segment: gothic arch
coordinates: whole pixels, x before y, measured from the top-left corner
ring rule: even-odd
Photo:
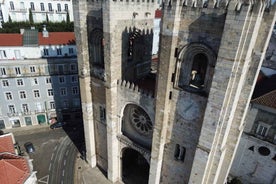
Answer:
[[[216,62],[216,55],[213,50],[206,45],[199,43],[192,43],[187,45],[182,48],[178,54],[176,68],[176,73],[175,87],[178,87],[184,90],[187,90],[191,92],[199,93],[204,94],[208,94],[211,84],[215,66]]]
[[[122,149],[121,156],[121,173],[122,181],[125,183],[148,183],[149,176],[150,162],[150,161],[145,158],[143,154],[140,153],[136,150],[127,147],[127,148]]]

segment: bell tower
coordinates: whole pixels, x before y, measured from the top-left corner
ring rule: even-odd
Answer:
[[[153,0],[81,0],[73,2],[74,7],[75,29],[78,51],[79,75],[87,156],[88,163],[93,167],[97,166],[107,173],[108,179],[113,182],[122,181],[126,183],[133,181],[152,184],[167,183],[225,183],[244,125],[244,120],[259,69],[265,54],[275,21],[275,5],[269,0],[167,0],[160,1]],[[151,57],[155,11],[162,9],[162,16],[157,71]]]
[[[247,110],[258,72],[262,63],[275,21],[275,4],[271,6],[271,1],[250,1],[244,0],[240,1],[234,0],[228,1],[224,0],[218,1],[197,1],[191,0],[175,1],[167,0],[162,3],[163,12],[159,63],[157,83],[156,98],[155,130],[153,136],[153,147],[151,156],[151,173],[156,173],[155,177],[150,177],[150,183],[225,183],[244,125],[244,118]]]

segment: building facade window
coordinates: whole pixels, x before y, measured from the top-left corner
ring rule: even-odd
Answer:
[[[9,105],[8,108],[9,112],[11,113],[15,113],[15,106],[13,105]]]
[[[22,104],[22,109],[24,113],[30,112],[29,111],[28,104]]]
[[[57,48],[57,55],[60,55],[58,56],[62,55],[62,51],[61,48]]]
[[[78,81],[78,77],[76,76],[72,76],[71,79],[72,84],[73,83],[77,83]]]
[[[5,129],[6,127],[4,121],[5,120],[0,120],[0,129]]]
[[[69,108],[69,104],[68,100],[64,100],[63,103],[63,108]]]
[[[60,84],[65,83],[65,78],[66,77],[62,76],[60,77],[59,78],[59,83],[62,83]]]
[[[13,1],[10,1],[10,9],[12,10],[16,9],[14,7],[14,5]]]
[[[41,11],[45,11],[44,3],[40,3],[40,5]]]
[[[74,86],[76,87],[72,87],[72,94],[75,95],[79,93],[79,91],[78,87]]]
[[[30,2],[30,4],[31,10],[35,10],[35,7],[33,2]]]
[[[53,89],[48,89],[48,96],[53,96]]]
[[[21,58],[21,54],[20,50],[14,50],[14,54],[16,59],[21,59],[22,57]]]
[[[13,99],[12,94],[11,92],[7,92],[5,93],[6,97],[7,100],[12,100]]]
[[[25,7],[24,2],[20,2],[20,8],[21,10],[25,10]]]
[[[32,81],[33,86],[34,85],[38,85],[39,83],[38,84],[38,79],[37,78],[33,78]]]
[[[6,75],[6,69],[4,68],[0,68],[0,74],[2,75]]]
[[[272,126],[270,125],[269,125],[263,122],[259,122],[259,124],[258,125],[255,133],[258,135],[262,137],[264,137],[268,134],[269,128]]]
[[[44,56],[49,56],[49,50],[45,48],[43,50]]]
[[[66,88],[60,88],[60,95],[62,96],[66,96],[67,94]]]
[[[106,109],[102,106],[100,106],[100,118],[101,122],[105,122],[106,120]]]
[[[181,146],[178,144],[176,144],[175,149],[174,156],[175,160],[184,162],[186,151],[185,147]]]
[[[19,86],[23,86],[24,85],[23,80],[24,79],[17,79],[17,85]]]
[[[59,2],[57,5],[57,11],[60,12],[61,12],[61,4]]]
[[[48,7],[49,11],[53,11],[52,6],[52,4],[50,3],[48,3]]]
[[[35,98],[39,98],[40,96],[39,90],[34,90],[33,93],[34,91],[34,96]]]
[[[66,12],[68,12],[68,4],[65,4],[64,7]]]
[[[15,67],[15,71],[16,75],[20,75],[21,73],[20,67]]]
[[[46,79],[46,84],[47,84],[51,83],[51,79],[52,78],[48,77]]]
[[[36,66],[30,66],[30,72],[32,73],[36,72],[35,67]]]
[[[68,48],[69,54],[73,54],[74,53],[74,49],[73,48],[69,48],[69,50]]]
[[[50,109],[55,109],[55,102],[51,101],[53,102],[50,102]]]
[[[72,71],[76,71],[77,69],[76,64],[71,64],[70,67],[71,72]]]
[[[80,99],[78,98],[74,98],[72,102],[73,107],[78,107],[76,108],[80,107]]]
[[[62,65],[58,65],[58,70],[59,74],[63,74],[64,72],[64,66]]]
[[[4,50],[0,50],[0,59],[6,59],[7,58],[6,51]]]
[[[26,92],[24,91],[20,91],[19,93],[20,95],[21,100],[22,99],[26,99]]]
[[[7,80],[2,80],[2,86],[4,87],[8,87],[9,85],[9,81]]]

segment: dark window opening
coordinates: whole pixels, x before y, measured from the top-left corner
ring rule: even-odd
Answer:
[[[269,148],[262,146],[261,147],[260,146],[258,150],[259,152],[262,156],[267,156],[271,153],[270,152]]]
[[[182,147],[178,144],[176,144],[175,149],[174,156],[175,160],[176,160],[184,162],[185,158],[186,150],[186,148],[182,146]]]
[[[248,148],[250,150],[254,152],[254,146],[252,146]]]
[[[206,73],[208,64],[208,60],[206,56],[207,55],[201,54],[196,54],[193,59],[193,63],[192,67],[191,72],[190,86],[195,88],[200,89],[204,88],[204,84],[205,78]]]
[[[90,33],[90,58],[94,66],[98,66],[102,68],[104,68],[104,54],[103,39],[103,35],[102,30],[96,29]]]
[[[133,59],[133,54],[136,44],[139,44],[136,42],[139,42],[139,37],[140,39],[140,43],[141,41],[141,30],[137,29],[133,29],[135,30],[129,34],[129,40],[128,55],[130,60]]]

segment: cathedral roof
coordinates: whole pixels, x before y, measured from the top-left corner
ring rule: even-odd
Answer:
[[[254,99],[250,102],[255,103],[265,106],[270,107],[276,109],[276,90],[274,90],[270,92],[259,97]]]

